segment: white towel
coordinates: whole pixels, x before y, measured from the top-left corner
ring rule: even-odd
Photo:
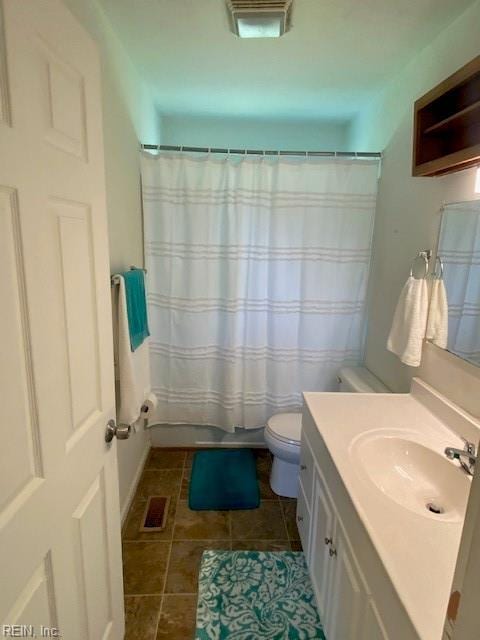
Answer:
[[[117,415],[118,422],[131,425],[139,419],[142,405],[150,393],[151,389],[149,353],[149,338],[145,339],[141,345],[133,352],[131,350],[128,321],[125,285],[124,279],[120,275],[119,279],[117,312],[117,349],[119,389],[119,405]]]
[[[448,306],[446,289],[442,278],[435,278],[432,285],[431,295],[426,334],[426,338],[430,340],[436,345],[446,350],[448,339]]]
[[[410,276],[403,288],[398,301],[387,343],[387,349],[396,354],[404,364],[416,367],[420,365],[422,352],[423,340],[425,336],[428,310],[428,289],[426,279],[416,279]]]

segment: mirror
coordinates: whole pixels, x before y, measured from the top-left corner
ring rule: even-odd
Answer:
[[[451,204],[444,207],[442,218],[437,255],[443,265],[443,277],[446,289],[448,305],[448,334],[447,349],[463,359],[480,367],[480,200]],[[437,259],[435,274],[440,275],[440,263]]]

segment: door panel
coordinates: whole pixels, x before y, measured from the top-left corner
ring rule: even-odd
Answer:
[[[3,21],[3,13],[1,5],[0,7],[0,125],[4,125],[8,126],[11,124],[10,115],[10,111],[9,88],[7,66],[6,62],[5,33]]]
[[[104,442],[105,425],[114,415],[114,396],[110,293],[101,118],[100,66],[95,46],[60,0],[0,0],[0,24],[6,38],[0,37],[0,297],[3,302],[0,326],[4,346],[0,363],[0,395],[4,403],[4,415],[0,425],[2,444],[0,467],[0,623],[57,626],[66,640],[120,639],[124,632],[116,444],[109,447]]]
[[[45,626],[58,628],[58,623],[55,605],[55,594],[54,590],[52,568],[50,554],[42,562],[40,566],[36,569],[22,592],[19,596],[12,609],[7,616],[7,620],[12,624],[22,624],[24,620],[29,620],[29,625],[38,630],[42,624]]]
[[[60,150],[86,161],[87,151],[87,141],[85,95],[85,81],[81,73],[39,39],[38,41],[39,61],[43,86],[44,105],[45,141]]]
[[[106,518],[105,487],[103,473],[94,482],[73,514],[76,531],[76,545],[78,566],[77,573],[81,579],[82,590],[85,594],[85,617],[84,624],[88,631],[87,638],[103,638],[108,637],[107,630],[111,625],[112,607],[109,583],[109,574],[108,545],[105,533],[106,529]]]
[[[63,307],[65,311],[65,326],[68,361],[67,365],[70,391],[71,426],[72,430],[81,428],[101,411],[101,395],[98,360],[98,328],[96,319],[95,298],[96,285],[93,260],[91,219],[89,207],[84,204],[57,200],[52,203],[52,209],[57,220],[59,240],[59,267],[62,281]]]
[[[9,303],[2,305],[2,327],[5,331],[2,349],[2,365],[0,372],[2,399],[3,420],[9,425],[9,455],[4,457],[0,466],[0,509],[14,502],[20,491],[32,480],[41,476],[41,462],[38,444],[38,418],[36,410],[35,395],[30,354],[29,333],[22,254],[22,248],[17,195],[15,189],[0,186],[0,252],[3,272],[0,282],[0,299]]]

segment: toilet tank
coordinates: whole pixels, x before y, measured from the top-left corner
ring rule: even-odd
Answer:
[[[367,393],[387,393],[391,391],[375,376],[367,369],[364,367],[345,367],[340,370],[338,378],[339,384],[339,391],[344,392]]]

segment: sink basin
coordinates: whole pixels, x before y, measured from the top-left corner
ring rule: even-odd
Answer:
[[[404,508],[424,516],[446,522],[455,522],[464,518],[470,485],[470,479],[460,468],[432,449],[406,437],[370,432],[361,436],[352,443],[350,452],[359,473],[365,477],[380,491],[387,497]]]

